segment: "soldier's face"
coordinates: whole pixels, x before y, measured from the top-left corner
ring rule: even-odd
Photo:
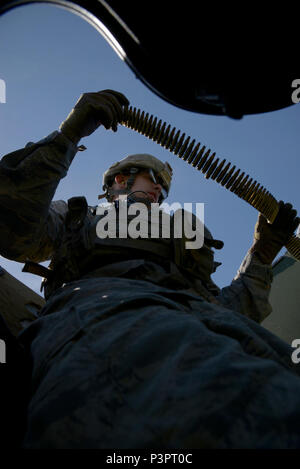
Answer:
[[[160,184],[153,182],[150,174],[146,171],[144,172],[138,173],[136,177],[133,185],[130,191],[135,193],[134,195],[139,198],[144,198],[149,200],[153,203],[157,203],[161,194],[162,188]],[[122,176],[122,178],[114,181],[118,184],[119,188],[126,188],[127,181],[130,176]]]

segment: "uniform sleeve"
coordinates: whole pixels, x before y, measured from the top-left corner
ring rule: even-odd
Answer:
[[[269,301],[269,296],[273,278],[272,265],[263,264],[254,253],[247,253],[237,273],[230,286],[222,288],[216,299],[225,306],[238,312],[260,323],[273,311]]]
[[[67,210],[67,204],[63,201],[51,202],[60,180],[65,176],[78,148],[59,132],[56,131],[37,143],[30,143],[24,148],[4,156],[0,161],[0,254],[6,258],[20,262],[30,261],[41,262],[49,259],[53,250],[53,244],[58,234]]]

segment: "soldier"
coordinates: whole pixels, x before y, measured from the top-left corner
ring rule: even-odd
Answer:
[[[260,215],[255,230],[254,241],[230,287],[219,289],[210,278],[216,267],[213,248],[222,248],[222,242],[214,239],[206,228],[202,249],[184,250],[184,239],[100,239],[96,233],[97,224],[103,215],[97,215],[96,207],[88,207],[85,198],[75,197],[66,202],[52,200],[59,181],[65,176],[78,148],[80,139],[91,134],[100,126],[116,131],[128,99],[120,93],[107,89],[101,92],[83,94],[59,130],[44,139],[3,157],[0,163],[1,255],[25,264],[25,269],[39,273],[45,277],[43,284],[47,301],[39,317],[20,334],[19,341],[30,350],[33,365],[27,427],[23,448],[289,448],[300,447],[300,380],[298,367],[291,362],[292,348],[258,324],[272,311],[268,299],[272,278],[272,261],[300,222],[291,205],[281,202],[278,216],[272,226]],[[103,186],[107,199],[118,213],[121,196],[127,196],[128,206],[137,201],[146,204],[161,203],[169,193],[172,173],[170,166],[150,155],[131,155],[110,167],[104,175]],[[50,270],[36,263],[51,259]]]

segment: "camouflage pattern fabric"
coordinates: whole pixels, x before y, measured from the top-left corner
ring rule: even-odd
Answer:
[[[33,369],[27,428],[23,448],[300,448],[299,412],[300,384],[298,367],[291,362],[292,348],[257,324],[272,312],[268,299],[272,277],[271,267],[263,264],[252,254],[247,254],[232,284],[222,289],[212,303],[200,294],[192,293],[180,276],[175,288],[174,279],[161,265],[143,259],[125,260],[97,269],[78,280],[66,283],[49,297],[40,317],[21,333],[19,340],[31,353]],[[6,156],[0,161],[0,254],[23,263],[27,259],[40,262],[51,258],[66,212],[65,201],[51,202],[60,179],[66,175],[78,148],[57,132],[42,140]]]
[[[300,378],[291,360],[291,350],[289,346],[247,317],[226,308],[208,303],[195,296],[168,289],[140,280],[104,277],[84,279],[64,286],[52,296],[44,310],[44,315],[23,332],[22,342],[30,344],[33,356],[32,397],[28,412],[28,428],[24,443],[24,448],[181,448],[300,448]]]

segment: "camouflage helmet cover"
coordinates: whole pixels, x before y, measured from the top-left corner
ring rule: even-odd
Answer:
[[[168,162],[163,163],[155,157],[149,154],[134,154],[126,157],[110,166],[103,175],[103,190],[107,190],[108,187],[112,184],[114,176],[122,172],[131,168],[152,169],[156,175],[160,178],[163,186],[165,190],[169,193],[170,188],[171,184],[172,174],[172,169]]]

